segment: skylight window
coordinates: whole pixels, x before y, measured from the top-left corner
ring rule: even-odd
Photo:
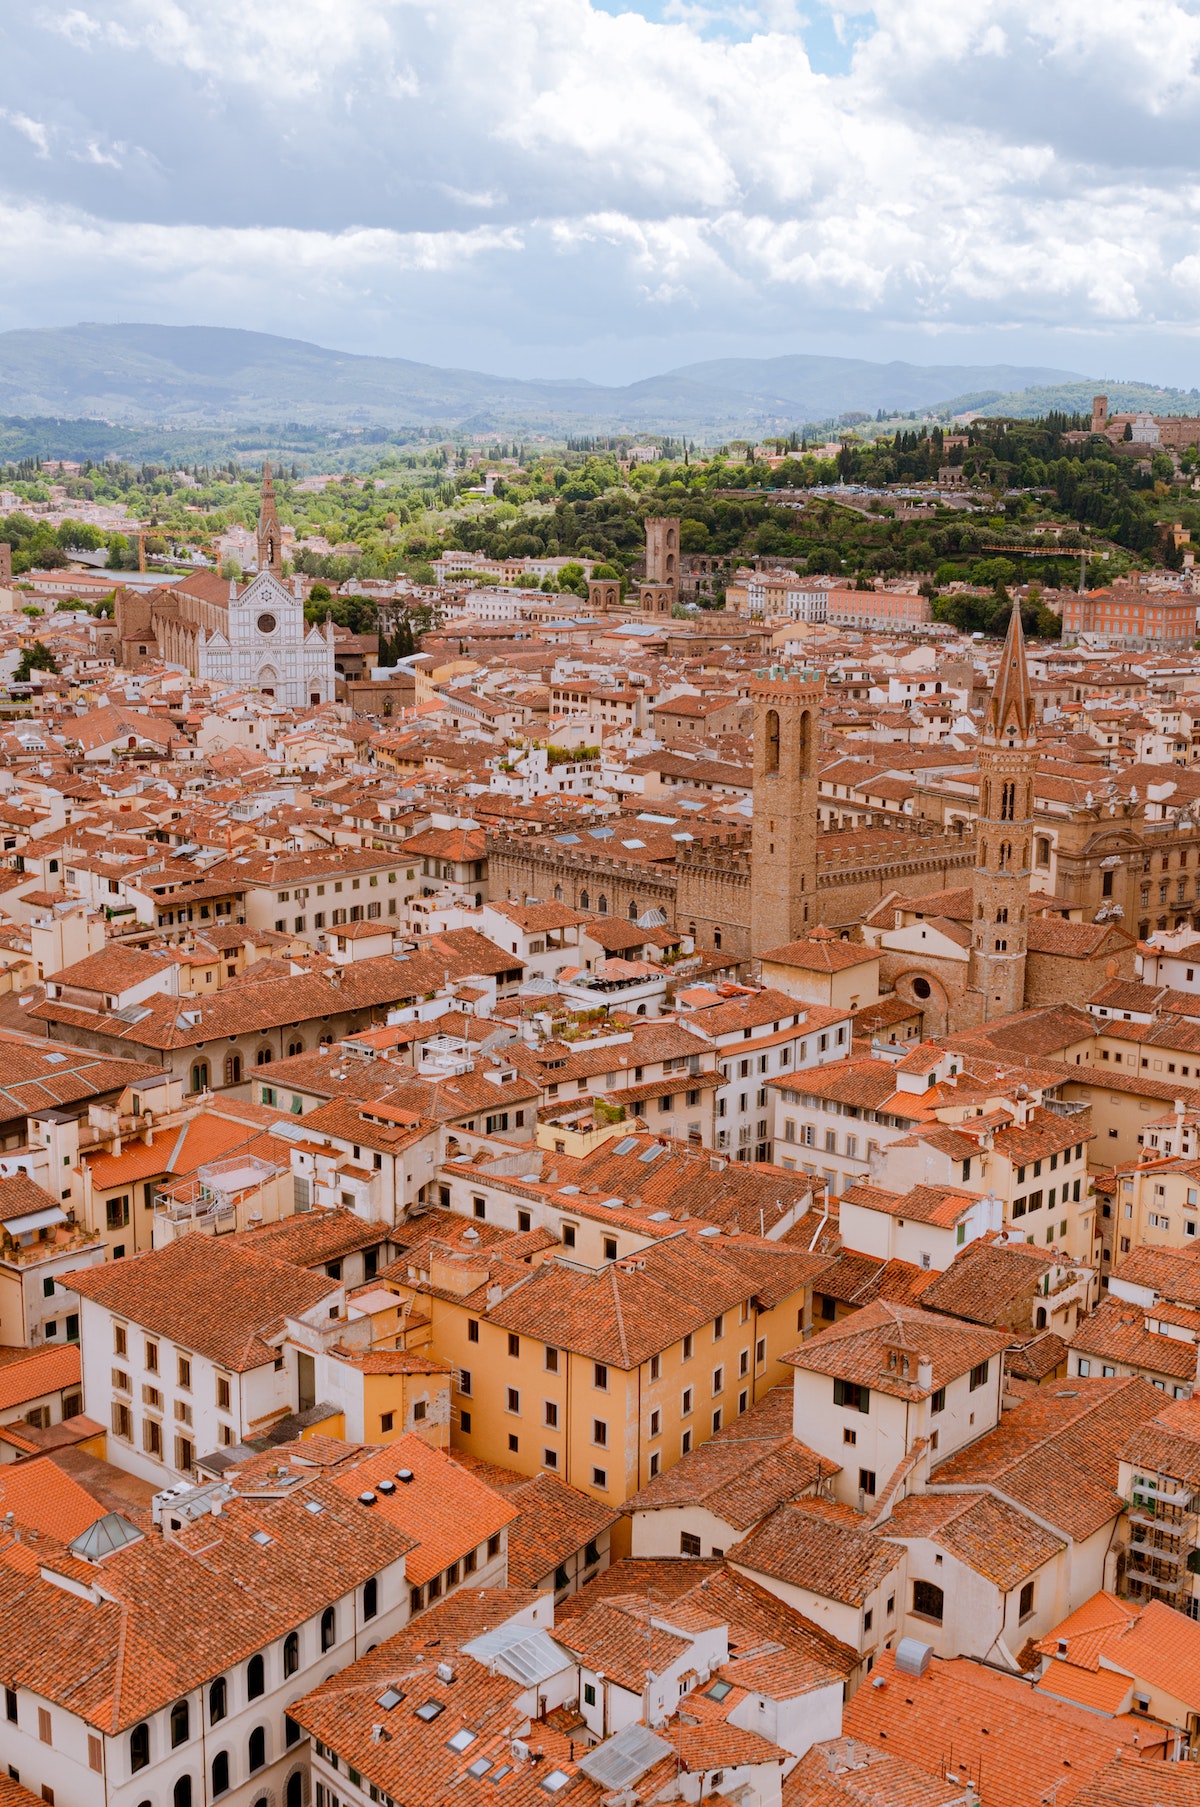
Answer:
[[[257,1530],[251,1534],[251,1541],[261,1546],[266,1546],[271,1544],[274,1540],[263,1530]]]
[[[387,1710],[391,1710],[405,1698],[403,1691],[390,1686],[377,1700],[377,1704]]]
[[[468,1768],[466,1773],[479,1780],[493,1767],[493,1760],[482,1757],[473,1762]]]
[[[427,1723],[431,1723],[445,1711],[445,1703],[434,1700],[429,1700],[416,1709],[415,1716]]]
[[[571,1776],[561,1769],[555,1768],[548,1772],[541,1780],[541,1787],[551,1794],[556,1794],[570,1782]]]
[[[476,1741],[476,1734],[464,1727],[447,1740],[447,1747],[461,1754],[465,1750]]]
[[[708,1689],[704,1690],[704,1696],[718,1702],[723,1701],[732,1690],[732,1684],[724,1680],[716,1680]]]
[[[324,1508],[322,1502],[315,1500],[310,1500],[305,1502],[305,1508],[310,1514],[319,1515],[323,1512]]]

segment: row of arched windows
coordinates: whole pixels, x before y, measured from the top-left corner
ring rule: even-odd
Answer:
[[[198,1060],[192,1065],[190,1091],[195,1094],[209,1090],[211,1071],[209,1061]],[[225,1057],[223,1069],[225,1087],[238,1086],[244,1073],[241,1053],[231,1053]],[[260,1067],[273,1061],[273,1051],[269,1045],[263,1045],[256,1051],[255,1064]],[[302,1039],[296,1038],[289,1042],[286,1057],[291,1058],[305,1053],[305,1045]],[[322,1044],[331,1041],[332,1037],[322,1036]]]
[[[183,1775],[176,1780],[172,1793],[172,1807],[193,1807],[193,1783],[191,1775]],[[303,1807],[303,1776],[297,1769],[287,1780],[285,1795],[285,1807]],[[225,1791],[229,1786],[227,1775],[227,1759],[223,1753],[213,1762],[213,1795]],[[221,1788],[216,1787],[217,1765],[224,1759],[226,1766],[226,1779]],[[255,1801],[254,1807],[269,1807],[265,1796]],[[137,1807],[155,1807],[151,1801],[142,1801]]]
[[[149,1722],[142,1721],[130,1732],[130,1768],[135,1772],[149,1765],[151,1759]],[[191,1735],[190,1708],[188,1699],[180,1699],[171,1709],[169,1717],[170,1744],[174,1749],[187,1742]],[[208,1715],[210,1725],[216,1725],[227,1717],[229,1710],[229,1690],[226,1676],[218,1676],[210,1685],[208,1692]],[[262,1698],[266,1691],[265,1661],[262,1653],[256,1653],[247,1662],[245,1672],[247,1701]],[[283,1677],[288,1679],[300,1670],[300,1633],[292,1630],[283,1640]],[[320,1622],[320,1649],[323,1654],[332,1649],[338,1639],[336,1609],[330,1605],[323,1611]],[[363,1619],[375,1618],[378,1610],[378,1582],[371,1577],[363,1587]],[[255,1750],[264,1748],[265,1734],[260,1727],[250,1737],[251,1770],[258,1766],[254,1760]],[[214,1762],[214,1794],[217,1762],[224,1761],[227,1770],[228,1758],[222,1752]],[[289,1724],[289,1743],[293,1741]]]

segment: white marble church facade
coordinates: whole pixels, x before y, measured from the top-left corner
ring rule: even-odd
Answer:
[[[335,694],[334,639],[332,626],[306,625],[298,583],[291,587],[269,567],[263,569],[239,592],[231,581],[227,632],[201,632],[197,646],[197,677],[254,690],[289,707],[302,708],[332,700]]]

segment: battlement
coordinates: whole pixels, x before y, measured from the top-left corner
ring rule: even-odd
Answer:
[[[754,672],[750,687],[750,695],[757,700],[819,704],[825,696],[825,683],[824,674],[805,667],[788,667],[777,665]]]

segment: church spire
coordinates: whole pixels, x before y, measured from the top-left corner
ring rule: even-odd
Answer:
[[[986,732],[997,743],[1003,738],[1028,738],[1033,734],[1034,709],[1019,604],[1014,600],[1006,639],[987,715]]]
[[[269,462],[264,460],[259,520],[257,532],[258,546],[258,573],[268,570],[277,578],[282,576],[281,536],[276,508],[272,474]]]

